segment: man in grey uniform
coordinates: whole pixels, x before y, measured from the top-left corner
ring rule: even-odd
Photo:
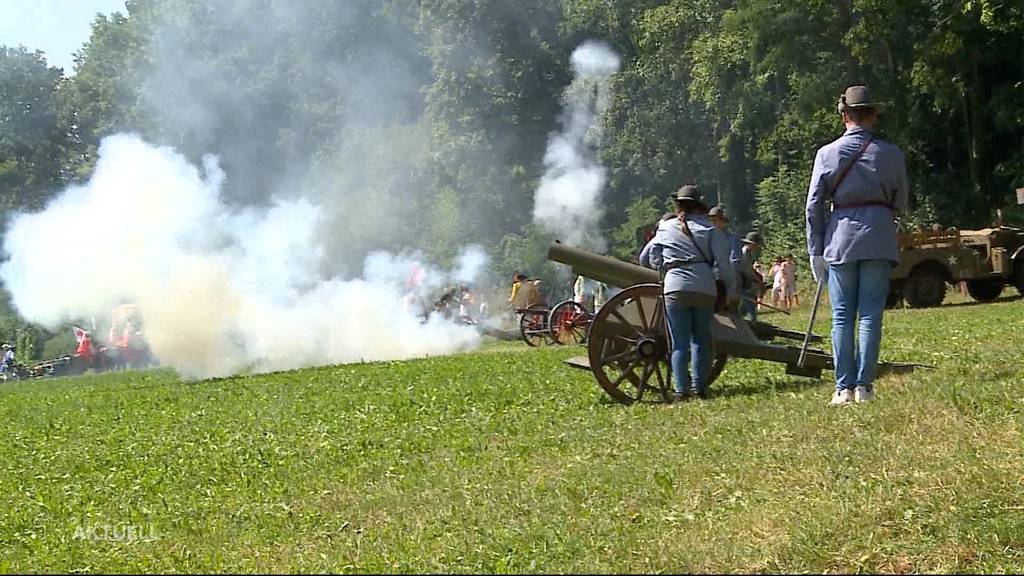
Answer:
[[[751,231],[744,237],[741,252],[741,259],[738,266],[738,276],[743,297],[739,310],[741,317],[757,322],[757,303],[760,298],[764,279],[755,269],[754,265],[760,257],[762,247],[764,242],[759,232]]]
[[[832,336],[836,386],[831,403],[867,402],[874,399],[873,384],[880,346],[883,314],[891,268],[898,263],[897,225],[895,216],[908,210],[908,186],[904,156],[899,148],[874,136],[873,129],[882,105],[873,101],[866,86],[850,86],[840,98],[838,108],[846,128],[843,136],[817,150],[806,205],[807,243],[814,280],[827,279],[832,309]],[[859,343],[855,347],[854,328],[859,315]]]
[[[712,206],[708,213],[708,218],[715,228],[722,233],[728,238],[730,246],[730,261],[733,265],[735,271],[738,275],[742,260],[741,244],[738,236],[729,229],[729,220],[726,214],[724,207],[720,205]]]
[[[717,281],[721,281],[725,292],[734,302],[737,291],[734,268],[730,260],[729,238],[716,230],[706,217],[707,208],[696,186],[686,184],[672,196],[677,212],[677,218],[661,222],[655,235],[645,246],[640,255],[640,264],[663,271],[666,312],[672,340],[671,362],[675,377],[675,400],[681,400],[689,396],[706,397],[707,376],[711,366],[711,322],[719,292]],[[692,349],[693,377],[688,373]]]

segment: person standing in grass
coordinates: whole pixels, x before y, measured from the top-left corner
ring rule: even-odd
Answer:
[[[770,275],[772,279],[771,300],[773,306],[777,308],[780,307],[780,301],[782,298],[783,282],[782,261],[782,257],[776,257],[773,262],[770,272]]]
[[[730,262],[738,279],[742,264],[742,255],[741,244],[737,235],[730,230],[728,226],[729,220],[726,214],[724,207],[720,205],[712,206],[708,213],[708,217],[715,229],[727,237],[730,248]]]
[[[8,373],[13,371],[15,360],[15,352],[13,347],[6,343],[2,343],[3,354],[2,361],[0,361],[0,373]]]
[[[586,285],[585,287],[586,282],[585,277],[578,274],[573,284],[573,301],[577,303],[585,306],[586,296],[585,291]]]
[[[741,258],[739,265],[739,281],[743,294],[743,298],[740,304],[739,311],[740,316],[757,322],[757,301],[762,291],[763,277],[754,270],[754,263],[758,261],[764,241],[759,232],[752,231],[747,233],[742,241]]]
[[[787,306],[790,309],[800,306],[799,297],[799,288],[796,273],[797,265],[793,254],[786,255],[786,260],[789,266],[787,274],[787,281],[789,289],[789,302]]]
[[[791,258],[786,257],[781,259],[780,265],[781,281],[781,296],[782,308],[788,312],[792,306],[792,295],[794,291],[795,276],[794,265]]]
[[[756,311],[759,312],[763,309],[763,300],[766,290],[765,286],[762,281],[761,286],[757,287],[757,300]],[[763,264],[759,261],[755,261],[752,267],[754,271],[759,277],[764,278],[766,277],[766,272]]]
[[[508,302],[514,310],[524,308],[523,303],[523,298],[520,292],[523,286],[527,281],[527,277],[525,274],[515,273]]]
[[[706,398],[707,377],[711,366],[711,321],[719,296],[736,294],[735,272],[730,259],[729,239],[716,230],[706,217],[707,208],[696,186],[687,185],[680,188],[672,198],[677,211],[676,219],[663,221],[654,236],[644,247],[639,258],[642,265],[662,271],[667,318],[672,342],[671,362],[675,378],[674,400],[678,401],[694,396]],[[692,379],[690,375],[691,359],[693,368]],[[723,288],[719,287],[717,281],[721,281]]]
[[[813,276],[817,282],[827,282],[832,309],[832,336],[836,386],[830,403],[837,405],[874,400],[873,382],[880,349],[882,321],[891,268],[898,263],[897,225],[895,216],[908,210],[908,186],[904,155],[899,148],[876,137],[873,130],[883,105],[873,101],[866,85],[848,86],[837,107],[845,127],[843,135],[818,150],[814,161],[806,205],[807,244]],[[854,327],[859,316],[859,343],[854,343]]]
[[[605,298],[606,286],[603,282],[597,281],[595,285],[593,303],[593,313],[597,311],[605,304]]]

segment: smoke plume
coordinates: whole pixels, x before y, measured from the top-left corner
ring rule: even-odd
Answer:
[[[68,189],[39,213],[17,215],[11,222],[3,244],[9,259],[0,266],[0,277],[11,292],[15,306],[27,320],[54,327],[72,318],[109,316],[112,308],[126,301],[139,304],[147,338],[155,356],[187,377],[213,377],[245,371],[263,372],[332,363],[392,359],[449,353],[476,345],[477,331],[433,317],[423,323],[417,307],[403,306],[403,295],[413,293],[422,303],[446,282],[472,282],[487,264],[484,252],[475,246],[463,251],[453,274],[430,268],[415,256],[377,252],[366,256],[361,278],[324,277],[326,223],[322,207],[303,198],[273,199],[269,207],[231,208],[221,197],[226,178],[215,157],[205,156],[200,169],[170,147],[155,147],[132,135],[116,135],[103,140],[94,174],[86,184]]]
[[[544,159],[546,169],[536,193],[533,215],[534,221],[568,243],[602,251],[607,247],[598,227],[602,214],[601,194],[607,178],[605,169],[595,157],[594,149],[600,144],[601,136],[600,120],[609,105],[611,76],[620,68],[620,57],[604,43],[588,41],[577,48],[571,56],[574,79],[566,91],[562,131],[550,137]]]

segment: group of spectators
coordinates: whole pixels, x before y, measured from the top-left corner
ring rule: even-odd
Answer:
[[[776,257],[766,277],[772,279],[770,299],[773,307],[788,311],[800,305],[796,274],[797,266],[794,256],[790,255]]]

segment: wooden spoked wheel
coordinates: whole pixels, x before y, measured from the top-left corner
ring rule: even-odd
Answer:
[[[639,284],[623,290],[608,301],[594,317],[589,331],[588,354],[590,366],[602,388],[617,401],[624,404],[645,401],[669,403],[672,398],[671,368],[669,362],[669,342],[661,287],[657,284]]]
[[[556,305],[551,311],[548,321],[553,341],[559,344],[568,345],[579,345],[586,339],[587,333],[592,317],[591,313],[581,304],[572,300],[567,300]]]
[[[626,289],[607,302],[593,318],[588,335],[588,358],[591,369],[602,388],[615,400],[626,405],[636,402],[668,403],[674,395],[670,357],[671,348],[660,284],[639,284]],[[721,373],[728,359],[728,354],[719,350],[712,337],[711,365],[708,370],[706,386],[710,386]]]
[[[534,305],[522,311],[520,318],[520,332],[523,340],[529,345],[535,347],[546,343],[550,335],[548,324],[548,320],[549,310],[544,305]]]
[[[711,365],[707,377],[708,381],[705,387],[710,388],[711,384],[715,381],[722,372],[728,359],[728,355],[724,352],[720,352],[713,335],[712,337],[711,342]]]

